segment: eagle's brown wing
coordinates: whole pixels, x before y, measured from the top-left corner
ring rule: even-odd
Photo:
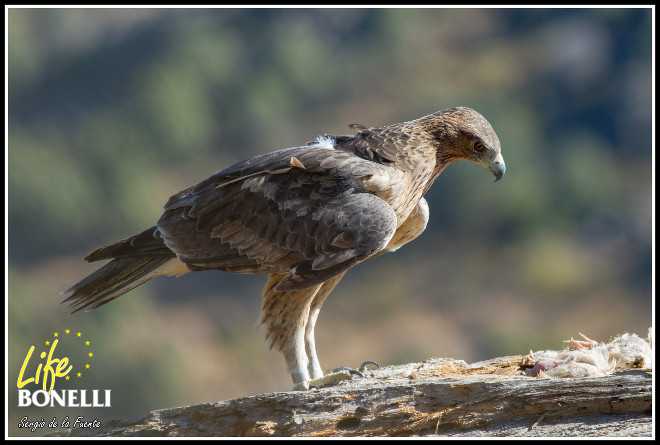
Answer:
[[[391,206],[359,185],[366,177],[387,175],[389,168],[335,149],[318,147],[297,147],[250,158],[215,174],[206,180],[171,197],[164,207],[165,213],[156,224],[166,245],[192,270],[217,269],[243,273],[286,273],[285,277],[278,286],[278,290],[296,290],[316,285],[344,271],[382,249],[389,241],[397,227],[396,216]]]

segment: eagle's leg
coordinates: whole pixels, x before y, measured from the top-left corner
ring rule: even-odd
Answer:
[[[324,282],[316,294],[310,308],[309,316],[305,330],[305,347],[308,360],[308,368],[311,379],[318,379],[322,378],[324,374],[320,364],[316,353],[314,331],[316,321],[320,310],[325,300],[344,275],[345,272]]]
[[[278,291],[274,289],[284,276],[283,274],[270,274],[263,293],[262,310],[262,316],[261,321],[265,328],[267,341],[270,341],[270,349],[274,348],[283,354],[287,367],[287,371],[292,375],[293,383],[297,385],[310,379],[310,374],[308,369],[309,361],[306,348],[306,328],[310,314],[310,306],[322,284],[305,289],[293,291]]]
[[[305,331],[305,348],[308,361],[308,372],[311,379],[317,379],[323,377],[323,371],[321,367],[317,356],[315,347],[314,328],[320,309],[320,304],[319,307],[310,310],[308,322]]]
[[[319,386],[350,377],[346,372],[335,373],[325,377],[316,354],[314,334],[314,328],[321,306],[331,291],[344,275],[343,273],[319,285],[305,289],[293,291],[278,291],[274,289],[284,276],[283,274],[271,274],[264,289],[262,307],[262,317],[261,321],[265,328],[267,340],[271,342],[269,347],[274,348],[283,354],[287,365],[287,371],[291,374],[295,389],[307,389],[311,386]]]

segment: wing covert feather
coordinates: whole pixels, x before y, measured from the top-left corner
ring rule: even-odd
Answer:
[[[173,196],[165,206],[165,212],[157,225],[166,244],[184,262],[194,269],[217,269],[251,273],[288,273],[279,285],[280,290],[305,288],[319,283],[342,272],[377,252],[387,244],[397,227],[397,220],[393,209],[383,200],[367,191],[360,185],[362,179],[387,174],[387,167],[358,158],[351,154],[327,148],[295,147],[244,160]]]

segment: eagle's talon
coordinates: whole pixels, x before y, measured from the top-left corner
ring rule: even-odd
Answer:
[[[356,375],[363,378],[366,376],[359,370],[358,370],[348,367],[339,367],[332,370],[332,373],[336,373],[344,371],[347,372],[352,375]]]
[[[376,370],[381,366],[375,361],[368,360],[364,362],[356,369],[348,367],[339,367],[332,370],[333,373],[341,372],[344,371],[349,373],[349,374],[358,376],[362,378],[366,377],[364,373],[369,370],[367,365],[374,365]]]
[[[358,369],[359,371],[364,372],[368,370],[369,370],[367,366],[369,365],[373,365],[375,366],[374,370],[380,368],[380,366],[377,362],[370,360],[366,360],[368,361],[363,362]]]

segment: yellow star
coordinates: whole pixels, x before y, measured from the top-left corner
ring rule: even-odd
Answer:
[[[81,337],[82,333],[81,335],[81,332],[78,332],[77,335],[79,337]]]
[[[68,329],[66,329],[65,332],[67,334],[69,334],[70,330]]]
[[[89,355],[89,357],[93,357],[93,353],[91,352],[87,355]]]
[[[89,369],[91,367],[89,366],[91,365],[87,364],[85,365],[86,369]]]
[[[68,374],[65,378],[65,380],[69,380],[70,378]]]
[[[81,373],[79,371],[77,374],[77,377],[81,377]]]
[[[85,343],[88,347],[90,345],[90,341],[86,341]]]
[[[54,337],[58,337],[58,333],[56,331],[54,334]]]
[[[51,343],[49,341],[45,341],[45,344],[48,345]]]

